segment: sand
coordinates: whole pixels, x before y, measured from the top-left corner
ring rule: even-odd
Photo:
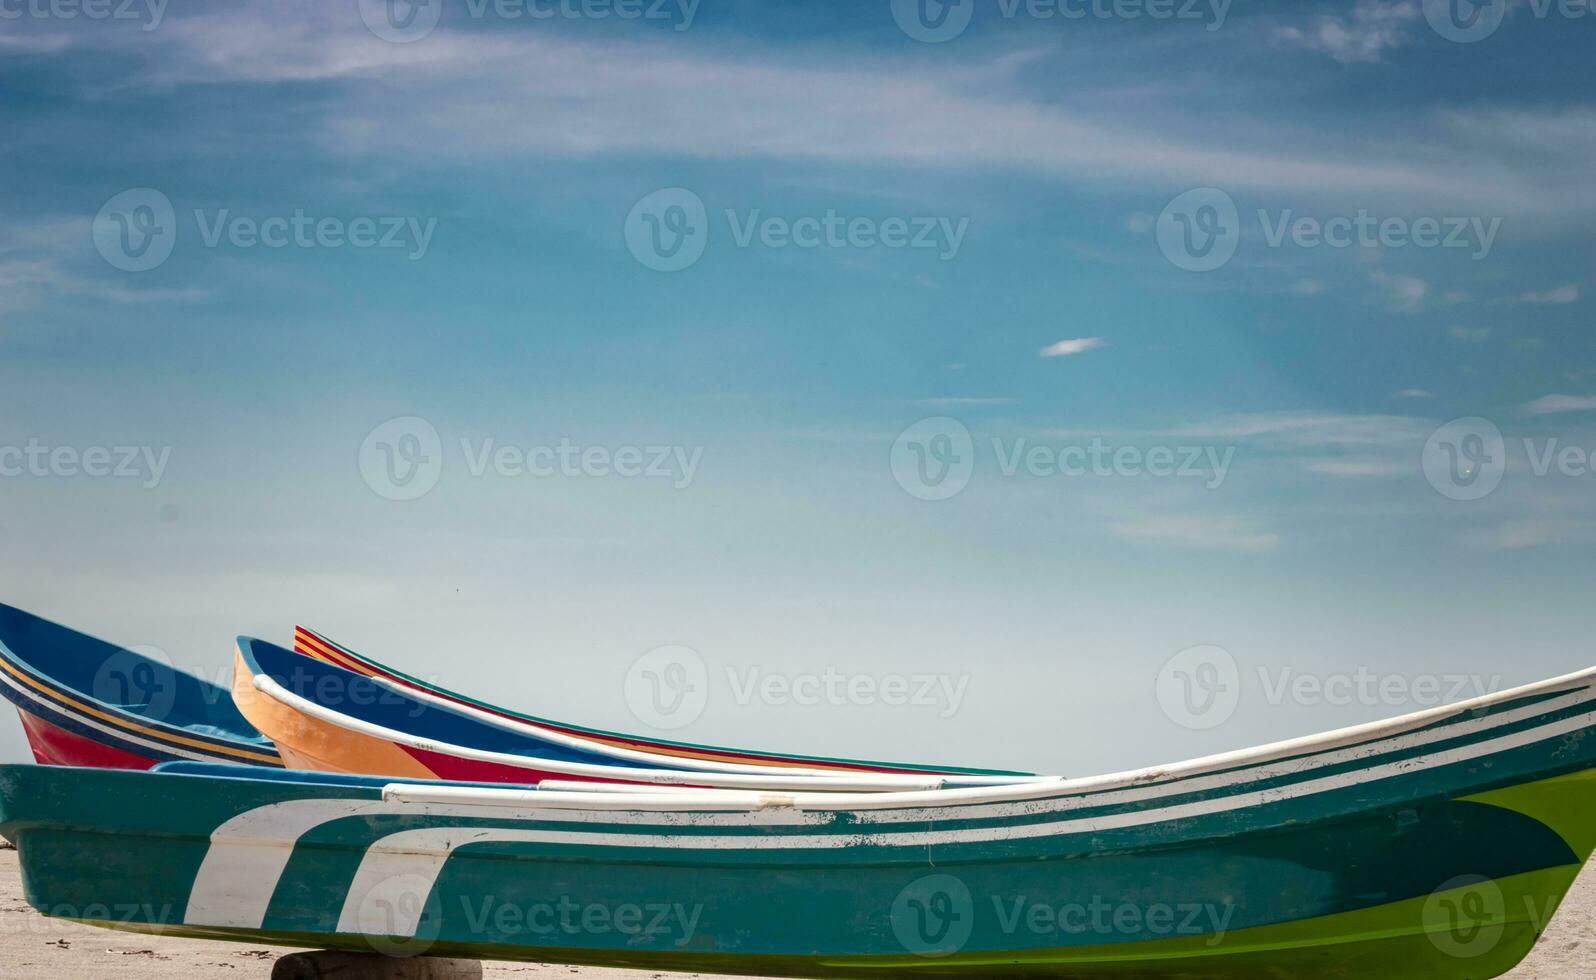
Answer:
[[[10,980],[97,980],[104,977],[132,980],[179,977],[189,980],[269,980],[273,962],[288,950],[247,945],[161,938],[97,929],[43,917],[31,909],[23,899],[16,851],[0,851],[0,976]],[[1581,876],[1531,957],[1508,975],[1513,980],[1584,980],[1596,974],[1596,866],[1594,862]],[[582,976],[583,980],[639,980],[650,977],[686,977],[695,975],[488,962],[484,972],[485,980]]]

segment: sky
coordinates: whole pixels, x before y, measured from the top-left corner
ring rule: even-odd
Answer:
[[[1590,666],[1595,629],[1596,344],[1589,313],[1596,238],[1596,110],[1588,73],[1596,10],[1527,2],[862,2],[484,0],[239,3],[0,1],[0,521],[0,599],[224,681],[236,634],[286,641],[295,622],[438,683],[549,717],[700,742],[1081,774],[1159,763],[1381,718]],[[27,757],[10,711],[0,722],[0,759]]]

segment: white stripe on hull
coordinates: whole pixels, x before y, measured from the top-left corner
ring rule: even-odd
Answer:
[[[356,907],[345,906],[343,917],[351,922],[363,921],[370,911],[359,904],[378,882],[398,875],[432,882],[455,849],[463,844],[496,841],[675,850],[790,850],[877,846],[924,848],[957,844],[1010,841],[1121,829],[1252,808],[1384,780],[1419,770],[1470,761],[1581,731],[1596,724],[1596,711],[1535,728],[1424,756],[1279,787],[1161,808],[1044,823],[887,834],[863,833],[707,836],[505,828],[433,828],[405,831],[380,839],[368,847],[349,894]],[[273,804],[243,813],[218,828],[197,877],[185,920],[186,924],[259,928],[296,841],[322,824],[349,816],[410,815],[447,818],[589,822],[614,822],[615,814],[601,811],[564,811],[530,807],[525,810],[457,804],[314,799]],[[608,805],[609,795],[552,793],[548,796],[598,796],[569,802]],[[683,826],[699,826],[698,814],[677,814]],[[958,809],[951,809],[949,819],[963,819]]]

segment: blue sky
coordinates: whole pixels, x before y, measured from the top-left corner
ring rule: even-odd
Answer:
[[[1084,772],[1182,757],[1410,710],[1413,704],[1274,703],[1260,672],[1447,674],[1523,682],[1589,665],[1596,480],[1578,460],[1596,449],[1596,335],[1590,328],[1596,125],[1588,68],[1596,15],[1576,19],[1511,2],[1488,38],[1449,41],[1417,0],[1235,4],[1194,18],[1034,17],[1027,5],[976,4],[958,37],[924,44],[899,25],[892,3],[716,2],[663,18],[527,17],[451,2],[426,35],[395,44],[367,25],[378,3],[172,4],[106,20],[51,15],[46,4],[1,19],[0,446],[170,448],[159,477],[93,477],[55,467],[3,476],[4,599],[215,675],[236,632],[282,639],[296,620],[445,683],[574,720],[637,729],[624,680],[646,650],[684,643],[707,663],[711,708],[673,735],[703,740]],[[739,703],[728,671],[940,675],[968,680],[959,707]],[[473,471],[491,447],[672,447],[699,459],[690,479]],[[1004,471],[1003,458],[1092,444],[1229,453],[1223,479]],[[1154,687],[1179,650],[1219,645],[1237,661],[1242,702],[1226,723],[1193,732],[1167,716]],[[969,432],[970,482],[947,500],[922,500],[894,476],[894,441],[919,420],[946,417]],[[420,417],[439,435],[437,485],[416,500],[389,500],[369,480],[368,435],[396,417]],[[1467,416],[1499,432],[1500,486],[1470,501],[1426,478],[1425,450],[1483,429],[1437,429]],[[1213,271],[1192,271],[1166,248],[1186,220],[1172,202],[1201,188],[1234,206],[1233,257]],[[657,271],[635,231],[671,218],[650,196],[673,187],[702,204],[703,254],[680,271]],[[115,199],[170,203],[171,255],[144,272],[117,263]],[[800,221],[831,216],[869,231],[927,228],[931,248],[783,243]],[[1362,216],[1402,234],[1336,248],[1280,229]],[[340,229],[339,244],[259,244],[249,230],[300,213]],[[359,220],[396,231],[397,248],[352,246]],[[1428,221],[1460,246],[1417,245]],[[23,753],[20,730],[5,720],[0,751]]]

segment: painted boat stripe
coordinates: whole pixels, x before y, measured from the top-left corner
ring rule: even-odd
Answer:
[[[1540,727],[1432,754],[1282,787],[1163,808],[1019,826],[883,834],[859,833],[857,826],[832,834],[706,836],[543,829],[446,828],[406,831],[377,840],[367,849],[354,881],[380,881],[386,875],[412,874],[433,866],[433,880],[468,830],[472,843],[491,840],[659,849],[831,849],[864,846],[916,847],[1015,840],[1088,833],[1167,822],[1281,802],[1393,778],[1422,769],[1470,761],[1581,731],[1596,723],[1595,711]],[[398,785],[388,788],[383,801],[314,799],[286,801],[247,811],[219,825],[196,877],[184,923],[259,929],[297,841],[321,825],[349,816],[408,815],[462,819],[613,821],[614,814],[575,811],[564,813],[538,807],[516,810],[457,804],[399,802],[392,799]],[[603,794],[548,793],[548,797],[590,797]],[[590,807],[596,802],[589,798],[566,802]],[[692,821],[704,815],[676,814],[676,819]],[[364,912],[346,907],[343,914],[359,918]],[[352,884],[349,895],[362,896],[362,890]],[[613,797],[596,801],[607,806]]]
[[[278,767],[282,765],[280,758],[177,737],[157,730],[120,723],[115,717],[93,712],[69,698],[62,696],[63,704],[41,693],[42,689],[31,689],[20,684],[7,673],[0,672],[0,681],[27,699],[36,713],[63,718],[109,737],[126,741],[144,748],[196,761],[212,762],[221,761],[236,762],[242,758],[251,763]],[[103,724],[95,718],[104,718],[113,724]],[[182,746],[190,746],[201,751],[193,751]]]
[[[1422,712],[1402,719],[1196,760],[1183,764],[1073,780],[1040,779],[990,788],[946,788],[914,800],[906,794],[884,793],[872,801],[848,801],[846,809],[905,809],[923,804],[928,806],[998,804],[1109,790],[1141,791],[1141,799],[1178,795],[1194,791],[1184,780],[1209,775],[1214,789],[1256,780],[1259,765],[1274,764],[1283,773],[1325,765],[1327,758],[1343,762],[1411,748],[1502,726],[1512,720],[1544,715],[1554,701],[1571,706],[1596,697],[1590,687],[1580,687],[1553,698],[1490,715],[1460,720],[1473,702]],[[573,763],[549,764],[518,756],[429,741],[353,718],[288,692],[267,675],[255,676],[257,690],[325,723],[399,744],[463,758],[528,769],[528,782],[537,782],[534,772],[563,771],[644,782],[705,782],[660,775],[633,776],[618,768]],[[1476,707],[1509,702],[1533,690],[1529,688],[1497,695]],[[485,802],[510,791],[470,790]],[[728,784],[745,782],[740,777],[719,777]],[[925,819],[918,812],[900,819]],[[1305,754],[1316,746],[1324,750],[1312,755]],[[804,788],[770,785],[763,788]],[[1126,802],[1138,798],[1128,793]]]
[[[663,742],[633,736],[580,728],[512,713],[421,682],[362,656],[304,626],[296,626],[296,652],[337,665],[401,689],[408,694],[420,694],[455,708],[547,732],[552,732],[619,749],[641,752],[650,755],[712,763],[738,762],[762,768],[812,768],[830,772],[949,773],[965,778],[988,778],[995,782],[1027,777],[1032,774],[1018,773],[995,776],[924,766],[902,766],[788,756],[765,753]],[[306,648],[300,649],[301,636]]]
[[[916,790],[939,791],[948,781],[937,775],[905,775],[886,773],[825,773],[809,774],[757,769],[752,773],[693,772],[666,768],[633,768],[601,764],[563,761],[475,749],[424,739],[346,715],[290,692],[268,675],[254,675],[253,687],[262,694],[320,722],[405,747],[465,759],[512,767],[527,772],[526,782],[536,782],[542,773],[596,777],[608,781],[631,781],[695,786],[721,784],[730,787],[768,789],[832,788],[864,792]]]
[[[626,748],[604,741],[565,734],[555,729],[522,722],[456,702],[379,676],[371,676],[372,682],[399,695],[440,706],[445,710],[461,713],[483,724],[516,734],[593,754],[640,764],[653,769],[666,768],[662,754]],[[873,781],[882,776],[901,778],[907,784],[912,781],[924,784],[1000,785],[1054,778],[1039,776],[987,776],[952,774],[940,776],[933,771],[889,773],[880,770],[761,765],[669,756],[679,769],[715,773],[733,773],[771,777],[803,777],[817,779],[863,779]],[[483,761],[501,761],[505,758],[518,760],[515,765],[527,766],[529,757],[513,754],[496,754],[498,758]],[[447,754],[462,754],[452,747]]]

